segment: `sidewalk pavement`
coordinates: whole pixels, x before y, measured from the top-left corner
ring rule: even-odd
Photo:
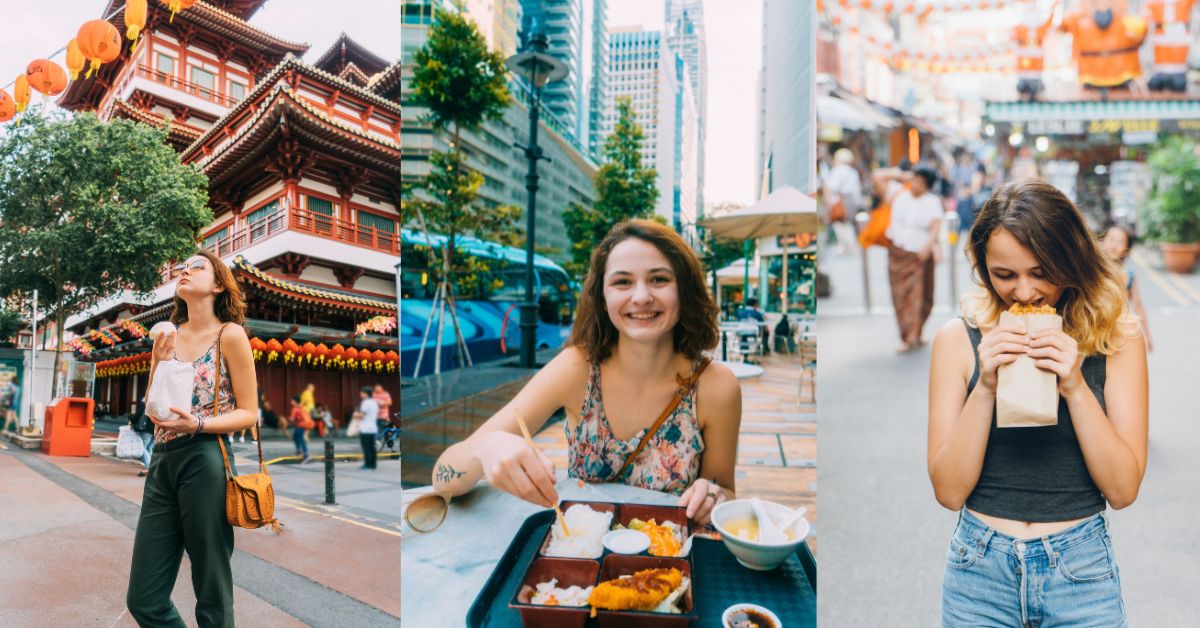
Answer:
[[[772,353],[760,358],[765,373],[758,377],[741,380],[743,412],[735,476],[738,496],[755,496],[795,508],[803,506],[808,509],[806,517],[812,525],[808,542],[815,555],[817,542],[817,414],[815,404],[811,403],[814,386],[809,379],[801,390],[801,366],[798,354],[786,355]],[[560,470],[567,467],[567,444],[562,420],[545,425],[532,439]]]
[[[399,626],[400,481],[398,460],[381,460],[377,471],[361,471],[351,464],[335,464],[338,505],[324,505],[324,465],[269,466],[275,484],[277,517],[285,524],[285,533],[279,537],[267,530],[236,530],[233,563],[236,620],[239,625],[272,626]],[[0,443],[0,512],[4,512],[0,543],[0,625],[29,627],[96,626],[104,628],[136,626],[123,603],[144,479],[136,476],[141,464],[104,457],[52,457]],[[190,570],[186,556],[172,598],[189,626],[195,626]],[[250,472],[258,465],[240,453],[234,456],[240,472]]]

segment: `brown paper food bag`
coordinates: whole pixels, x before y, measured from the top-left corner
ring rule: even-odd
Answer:
[[[1056,426],[1059,402],[1056,374],[1036,367],[1034,358],[1022,355],[1013,362],[998,367],[998,376],[996,404],[997,428],[1018,427]],[[1001,312],[999,326],[1012,325],[1031,333],[1045,329],[1062,329],[1062,317],[1056,314],[1014,314],[1010,311]]]

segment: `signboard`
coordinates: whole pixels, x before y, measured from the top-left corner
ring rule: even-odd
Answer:
[[[798,234],[786,235],[776,237],[778,247],[783,248],[784,246],[800,248],[806,248],[812,244],[815,239],[815,234],[811,233],[802,233]]]

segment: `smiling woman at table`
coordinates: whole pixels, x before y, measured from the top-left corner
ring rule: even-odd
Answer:
[[[704,354],[718,343],[717,308],[706,289],[698,258],[673,230],[652,221],[634,220],[615,226],[593,253],[569,346],[534,376],[519,394],[467,439],[446,449],[435,465],[433,488],[459,496],[471,490],[482,476],[502,490],[539,505],[550,506],[558,501],[552,461],[523,441],[516,411],[535,434],[558,408],[566,409],[565,431],[569,448],[569,475],[590,482],[615,482],[676,494],[692,519],[705,524],[714,505],[735,496],[734,469],[741,416],[741,391],[732,371],[720,364],[711,364]],[[647,433],[682,387],[682,400],[653,433]],[[696,385],[688,388],[682,382],[696,378]],[[642,439],[650,440],[637,452]]]

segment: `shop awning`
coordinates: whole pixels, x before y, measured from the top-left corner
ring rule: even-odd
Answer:
[[[881,128],[888,129],[895,128],[898,124],[896,120],[878,111],[864,99],[829,96],[817,96],[817,119],[819,123],[827,123],[836,124],[848,130],[856,130],[873,131]]]
[[[1125,100],[1119,101],[1031,102],[987,102],[985,115],[991,122],[1008,123],[1039,122],[1086,122],[1106,120],[1177,120],[1200,119],[1200,100]]]

